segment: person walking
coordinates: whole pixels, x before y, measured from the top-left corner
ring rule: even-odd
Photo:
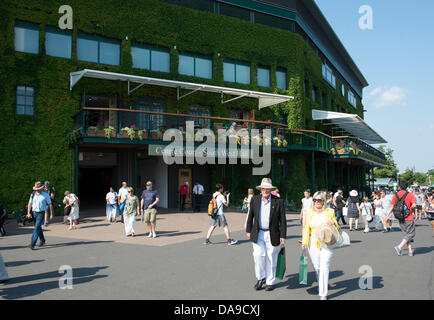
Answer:
[[[186,199],[188,199],[189,195],[189,188],[187,180],[180,188],[179,193],[180,191],[180,211],[183,212],[184,212]]]
[[[364,233],[368,233],[370,231],[369,224],[373,219],[373,209],[368,197],[363,197],[363,201],[360,205],[361,214],[363,218],[364,224]]]
[[[34,250],[34,248],[39,237],[40,242],[38,246],[43,246],[46,242],[43,232],[42,227],[42,223],[45,215],[45,211],[50,210],[50,217],[53,217],[53,207],[49,196],[43,189],[44,185],[39,181],[34,184],[33,190],[36,192],[31,195],[29,202],[30,206],[33,213],[34,219],[34,230],[31,239],[29,247],[30,249]],[[27,218],[31,219],[30,209],[27,213]]]
[[[210,220],[210,227],[207,234],[204,244],[206,245],[210,245],[214,244],[210,240],[211,236],[218,224],[219,227],[223,226],[224,232],[226,236],[228,246],[229,245],[235,245],[238,241],[231,238],[227,220],[224,215],[223,206],[228,206],[230,201],[230,193],[224,193],[224,187],[220,184],[216,184],[216,192],[213,194],[213,198],[216,199],[217,211],[217,215],[215,218],[211,217]]]
[[[117,202],[118,196],[113,187],[110,187],[109,191],[106,196],[106,212],[107,220],[113,223],[117,222],[116,218],[118,215],[118,207]]]
[[[125,200],[125,207],[123,211],[125,232],[127,237],[129,236],[134,237],[135,235],[135,231],[136,213],[139,217],[140,215],[140,204],[137,196],[134,195],[134,190],[130,187],[127,191],[127,196]]]
[[[310,189],[306,189],[304,192],[304,198],[301,200],[302,204],[302,208],[300,214],[300,218],[302,226],[303,228],[306,216],[306,212],[311,208],[312,208],[313,204],[311,195],[311,191]]]
[[[200,181],[196,181],[194,187],[193,186],[193,191],[195,206],[195,210],[196,212],[200,212],[201,202],[204,191],[204,187],[198,182]]]
[[[253,288],[256,290],[261,290],[265,284],[265,291],[271,291],[275,288],[274,284],[276,277],[276,271],[278,255],[280,250],[280,246],[285,244],[287,231],[286,214],[283,200],[271,194],[276,188],[272,184],[272,180],[268,178],[263,178],[260,185],[256,187],[261,193],[252,197],[246,228],[247,238],[253,242],[253,253],[255,269],[255,274],[257,281]]]
[[[119,189],[118,194],[119,216],[120,214],[121,219],[121,222],[124,223],[124,220],[123,211],[125,207],[125,203],[124,205],[121,204],[125,202],[128,195],[128,191],[127,182],[123,181],[125,182],[122,182],[122,187]]]
[[[392,203],[393,195],[390,195],[386,194],[386,190],[381,190],[380,193],[380,198],[383,210],[383,218],[384,218],[392,205]],[[393,220],[395,220],[394,216],[392,212],[388,221],[388,225],[386,224],[383,225],[384,228],[383,233],[389,232],[392,230],[392,226]]]
[[[421,192],[419,188],[418,187],[415,191],[414,196],[416,200],[415,217],[415,221],[418,220],[422,220],[422,211],[425,200],[424,194]]]
[[[360,212],[359,201],[358,193],[355,189],[350,192],[350,196],[347,200],[346,205],[348,206],[348,210],[349,226],[349,230],[351,231],[355,230],[356,232],[358,229],[359,216]],[[352,228],[353,224],[354,220],[355,222],[355,229]]]
[[[140,208],[141,208],[141,213],[144,214],[144,220],[147,224],[149,229],[149,233],[148,237],[157,238],[156,231],[156,217],[157,211],[156,206],[159,201],[159,195],[157,190],[153,190],[153,185],[151,181],[146,182],[146,189],[142,192]]]
[[[336,208],[336,210],[335,214],[337,218],[337,221],[341,220],[343,225],[347,225],[347,224],[344,218],[343,211],[344,206],[345,208],[346,203],[343,197],[343,190],[339,189],[337,191],[337,195],[334,199],[334,204]]]
[[[44,184],[44,188],[43,190],[48,194],[50,198],[52,203],[54,203],[55,193],[55,189],[51,186],[49,181],[45,181]],[[45,213],[44,220],[44,227],[48,226],[48,209]],[[53,216],[51,216],[50,219],[51,221],[53,218]]]
[[[424,210],[426,214],[427,218],[431,225],[433,233],[433,238],[434,236],[434,204],[432,200],[430,201],[426,201],[425,204],[425,210]]]
[[[309,254],[316,273],[317,280],[319,285],[319,296],[321,300],[327,300],[328,290],[329,268],[335,250],[322,245],[319,238],[320,229],[324,224],[330,227],[335,227],[338,231],[340,228],[333,210],[325,208],[326,196],[323,192],[316,192],[313,197],[314,208],[310,209],[307,213],[305,226],[303,230],[302,250],[308,249]]]
[[[399,181],[399,191],[394,194],[392,201],[392,206],[384,219],[384,223],[387,222],[394,208],[395,203],[400,199],[404,198],[405,205],[409,210],[409,215],[403,220],[399,220],[399,224],[402,231],[404,235],[404,238],[399,245],[394,247],[396,252],[400,257],[402,254],[402,250],[405,245],[407,245],[408,251],[408,256],[414,256],[414,251],[412,247],[412,243],[414,242],[415,234],[414,210],[416,206],[416,200],[413,194],[407,192],[406,190],[408,186],[407,182],[403,181]]]
[[[77,222],[79,218],[79,210],[78,199],[76,195],[67,191],[66,190],[64,194],[65,196],[63,202],[65,205],[65,207],[69,207],[71,208],[67,219],[69,220],[70,224],[69,229],[67,230],[77,229]]]
[[[375,209],[374,214],[375,212],[375,227],[376,231],[381,231],[380,226],[381,223],[383,226],[383,230],[387,230],[385,229],[383,220],[385,216],[381,200],[380,193],[378,192],[376,192],[374,198],[373,204]]]

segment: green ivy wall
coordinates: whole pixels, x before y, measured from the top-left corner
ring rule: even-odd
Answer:
[[[356,112],[363,117],[363,107],[359,102],[356,109],[349,106],[347,98],[340,95],[340,82],[334,90],[322,79],[320,58],[316,54],[304,55],[309,48],[302,38],[297,34],[232,18],[171,5],[155,0],[124,0],[121,4],[118,0],[69,1],[74,13],[73,48],[72,60],[46,56],[44,50],[44,31],[46,26],[56,26],[61,15],[57,13],[64,1],[7,0],[0,3],[0,80],[2,84],[0,88],[0,137],[1,141],[0,160],[0,199],[9,210],[17,209],[25,204],[34,181],[50,180],[58,192],[73,189],[74,178],[73,155],[66,138],[75,123],[71,117],[80,107],[82,93],[95,94],[118,93],[122,106],[136,100],[138,96],[148,95],[165,100],[168,112],[185,112],[190,104],[197,103],[211,107],[214,116],[227,116],[229,109],[246,110],[257,109],[257,100],[243,99],[222,105],[218,94],[196,93],[177,102],[175,90],[165,88],[143,87],[128,97],[125,83],[87,79],[82,80],[74,87],[73,94],[69,93],[69,73],[86,68],[225,86],[230,85],[223,81],[223,60],[227,58],[251,63],[252,85],[230,84],[234,87],[293,95],[293,101],[257,112],[257,119],[270,119],[277,122],[279,114],[286,114],[289,128],[324,129],[313,123],[311,113],[312,108],[322,108],[319,102],[314,102],[304,95],[304,81],[318,88],[320,97],[325,93],[329,110],[331,98],[340,106],[347,106],[348,112]],[[116,67],[83,62],[77,60],[75,45],[78,30],[122,41],[121,52],[121,65]],[[281,156],[289,159],[289,174],[286,178],[274,173],[275,182],[287,196],[297,202],[302,192],[311,182],[305,173],[309,152],[292,152]],[[170,73],[164,73],[133,69],[130,48],[133,42],[169,48],[171,58]],[[178,75],[178,52],[184,52],[212,56],[214,61],[213,80]],[[14,26],[16,19],[40,25],[40,51],[38,55],[14,52]],[[35,116],[16,115],[15,110],[15,89],[18,84],[35,87]],[[239,166],[236,171],[237,176],[235,180],[236,197],[244,196],[246,185],[253,186],[259,182],[261,177],[251,177],[251,166]],[[257,87],[256,68],[258,64],[271,66],[272,88]],[[275,71],[277,67],[287,69],[288,90],[284,91],[275,89]],[[222,181],[229,187],[230,183],[229,165],[224,176],[220,166],[216,166],[213,172],[213,182]],[[321,169],[317,169],[317,179],[321,180]]]

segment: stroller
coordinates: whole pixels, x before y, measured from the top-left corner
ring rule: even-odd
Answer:
[[[8,214],[6,210],[0,202],[0,235],[5,237],[6,233],[4,226],[6,219],[7,221],[8,215]]]
[[[24,209],[17,212],[19,216],[18,223],[18,225],[23,226],[27,225],[26,224],[26,223],[30,223],[34,222],[34,219],[32,211],[31,214],[31,218],[28,218],[27,215],[27,211],[28,210]]]

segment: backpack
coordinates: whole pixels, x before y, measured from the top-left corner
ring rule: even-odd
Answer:
[[[400,198],[399,199],[398,193],[395,193],[397,200],[393,206],[393,207],[392,211],[396,219],[400,220],[404,220],[406,218],[410,215],[410,209],[406,206],[405,201],[405,199],[408,194],[408,192],[404,192],[406,193]]]
[[[216,199],[218,196],[218,195],[209,201],[208,210],[208,216],[212,217],[214,219],[217,215],[217,213],[220,208],[217,208],[217,204]]]

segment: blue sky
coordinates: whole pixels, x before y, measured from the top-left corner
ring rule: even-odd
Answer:
[[[388,142],[387,146],[395,151],[393,155],[401,173],[407,168],[413,168],[417,171],[424,172],[434,168],[434,152],[431,146],[434,129],[434,26],[432,15],[434,8],[434,0],[420,0],[413,2],[398,0],[315,0],[337,35],[369,83],[363,92],[363,101],[366,112],[364,120]],[[373,10],[373,30],[363,30],[359,28],[359,19],[363,16],[359,12],[359,8],[364,5],[369,5]]]

